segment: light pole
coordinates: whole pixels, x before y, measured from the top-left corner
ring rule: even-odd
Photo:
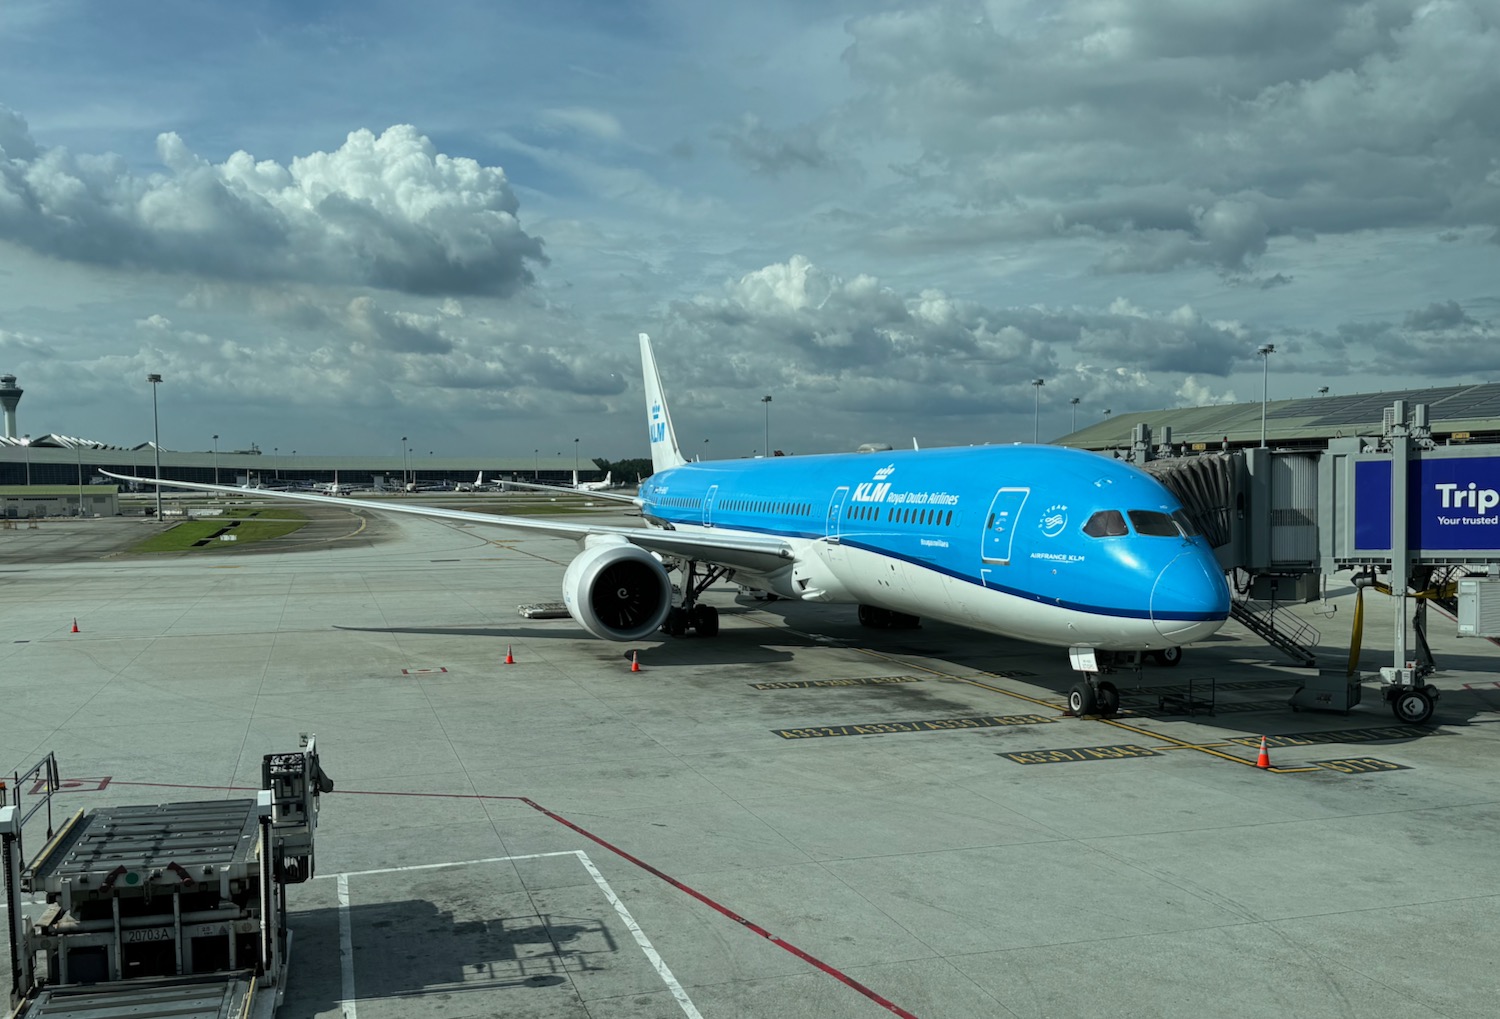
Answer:
[[[539,449],[534,449],[534,481],[539,480]]]
[[[31,474],[29,462],[29,432],[23,435],[22,445],[25,455],[25,483],[28,488],[31,484]]]
[[[81,463],[81,445],[75,443],[74,447],[77,466],[77,478],[79,502],[79,507],[78,514],[80,518],[84,516],[84,493]]]
[[[408,436],[401,436],[402,460],[402,481],[401,486],[404,491],[407,482],[406,471],[406,455]]]
[[[1034,407],[1034,427],[1033,444],[1039,443],[1039,399],[1040,389],[1044,384],[1044,380],[1041,378],[1032,379],[1031,385],[1033,385],[1035,394]]]
[[[153,447],[155,462],[157,484],[156,489],[156,518],[159,524],[162,519],[162,501],[159,433],[159,423],[157,393],[157,387],[162,381],[162,375],[154,373],[150,373],[146,380],[151,384],[153,401],[153,430],[154,434]]]
[[[765,406],[765,436],[764,455],[768,458],[771,454],[771,448],[769,442],[769,406],[772,401],[772,396],[769,394],[762,396],[761,401]]]
[[[1268,343],[1261,345],[1257,350],[1257,354],[1263,358],[1263,394],[1262,407],[1261,448],[1266,448],[1267,423],[1268,374],[1269,356],[1276,351],[1273,344]]]
[[[575,462],[573,474],[575,486],[578,482],[578,464],[579,438],[575,437],[574,441],[575,445]]]
[[[1075,397],[1070,399],[1070,403],[1072,407],[1072,421],[1071,430],[1077,432],[1076,422],[1077,408],[1080,402],[1080,398]]]
[[[219,484],[219,473],[217,461],[218,453],[218,445],[219,435],[215,433],[212,437],[214,444],[214,485]]]

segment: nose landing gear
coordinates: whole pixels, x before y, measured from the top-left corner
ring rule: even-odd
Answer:
[[[1120,694],[1115,684],[1092,673],[1085,673],[1082,679],[1070,689],[1068,697],[1068,711],[1077,718],[1096,713],[1103,717],[1112,717],[1118,714],[1120,703]]]

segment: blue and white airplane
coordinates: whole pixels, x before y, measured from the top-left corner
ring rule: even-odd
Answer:
[[[1176,498],[1154,478],[1133,466],[1094,453],[1044,445],[986,446],[688,462],[678,445],[649,339],[640,335],[653,475],[632,495],[595,493],[639,506],[647,528],[570,523],[286,492],[263,492],[268,497],[336,504],[368,511],[407,513],[578,539],[583,547],[563,574],[563,601],[573,619],[597,638],[634,642],[655,633],[715,635],[719,629],[718,609],[699,600],[711,584],[723,578],[791,600],[858,605],[860,622],[877,628],[915,625],[922,616],[993,634],[1082,651],[1149,652],[1174,665],[1183,645],[1213,635],[1228,617],[1230,595],[1221,567]],[[1085,678],[1070,692],[1070,708],[1078,714],[1118,706],[1118,693],[1075,654]],[[227,486],[163,481],[174,488],[236,492]],[[675,601],[669,568],[680,571],[681,598]]]

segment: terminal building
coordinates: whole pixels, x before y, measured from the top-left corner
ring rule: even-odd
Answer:
[[[406,487],[474,482],[482,471],[486,480],[507,479],[559,484],[572,482],[576,465],[573,452],[516,457],[473,456],[441,457],[426,452],[377,456],[318,456],[252,447],[244,450],[185,451],[162,448],[159,453],[161,476],[174,480],[242,486],[268,486],[298,483],[338,483],[361,488],[396,490]],[[0,437],[0,487],[38,485],[84,486],[104,481],[98,470],[144,478],[156,477],[157,451],[150,442],[128,447],[57,434],[32,437]],[[578,481],[599,481],[605,473],[590,460],[577,460]]]

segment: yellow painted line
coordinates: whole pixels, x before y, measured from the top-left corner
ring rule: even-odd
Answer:
[[[358,526],[351,532],[327,540],[331,541],[346,540],[356,537],[368,526],[368,520],[364,515],[360,514],[351,513],[359,522]]]
[[[1063,712],[1064,708],[1057,703],[1008,690],[974,679],[949,674],[872,650],[845,644],[846,648],[862,653],[870,657],[915,670],[927,672],[934,676],[964,683],[1040,706]],[[1114,719],[1098,718],[1099,722],[1171,744],[1167,749],[1189,749],[1252,768],[1256,767],[1255,762],[1214,749],[1214,745],[1194,743],[1127,724]],[[1273,766],[1264,770],[1278,774],[1310,773],[1326,770],[1318,767],[1281,768]],[[810,636],[782,625],[778,627],[769,621],[753,620],[766,627],[796,633],[805,638]]]
[[[1175,749],[1193,749],[1217,758],[1254,768],[1255,762],[1235,755],[1222,752],[1209,747],[1130,725],[1113,719],[1099,718],[1100,723],[1173,744]],[[1279,774],[1308,773],[1325,769],[1315,767],[1280,768],[1273,766],[1264,770]]]
[[[949,678],[971,685],[1014,698],[1023,700],[1037,705],[1051,708],[1060,712],[1064,711],[1063,706],[1054,702],[1007,690],[981,681],[963,677],[950,677]]]

